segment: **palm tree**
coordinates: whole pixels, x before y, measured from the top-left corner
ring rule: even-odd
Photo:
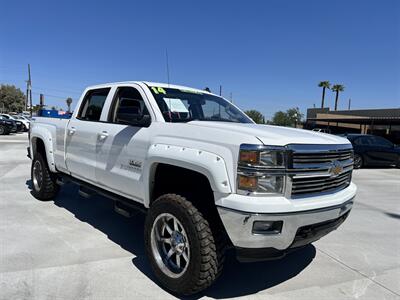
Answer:
[[[324,108],[324,104],[325,92],[326,88],[330,89],[330,85],[329,81],[322,81],[320,82],[319,82],[318,86],[323,88],[322,95],[321,108]]]
[[[339,93],[340,92],[344,91],[344,86],[340,84],[336,84],[332,86],[332,91],[336,92],[335,105],[335,112],[337,109]]]
[[[70,112],[71,105],[73,100],[71,99],[73,98],[68,97],[66,100],[66,101],[68,108],[68,112]]]

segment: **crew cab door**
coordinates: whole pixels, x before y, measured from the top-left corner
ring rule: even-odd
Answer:
[[[87,91],[82,101],[77,115],[69,121],[66,131],[66,139],[65,144],[66,150],[66,165],[68,170],[72,176],[79,178],[92,183],[96,183],[95,173],[96,163],[97,142],[99,138],[98,133],[101,132],[102,123],[100,123],[100,119],[106,99],[110,92],[110,88],[104,88],[100,89],[95,89]]]
[[[128,86],[121,86],[116,89],[113,99],[109,105],[109,113],[103,121],[101,128],[98,128],[97,134],[101,137],[97,142],[97,158],[96,177],[99,184],[107,189],[126,197],[128,197],[140,202],[144,201],[143,169],[150,141],[150,132],[149,128],[151,120],[144,92],[136,85],[130,85]]]

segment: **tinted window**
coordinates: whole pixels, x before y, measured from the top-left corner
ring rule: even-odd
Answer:
[[[354,144],[357,145],[363,145],[363,146],[367,145],[371,145],[371,141],[370,137],[359,137],[354,140]]]
[[[111,88],[106,88],[104,89],[92,90],[87,93],[83,101],[80,112],[78,116],[79,119],[90,121],[99,121],[104,104],[108,94]]]
[[[126,123],[121,120],[117,117],[125,115],[125,117],[133,114],[138,115],[138,119],[139,119],[146,115],[150,115],[144,101],[140,93],[135,88],[131,87],[120,87],[117,91],[114,100],[113,104],[113,108],[109,117],[109,121],[115,123],[124,124]]]
[[[374,146],[375,145],[385,147],[392,147],[393,145],[392,143],[384,138],[376,136],[372,137],[371,136],[371,140]]]

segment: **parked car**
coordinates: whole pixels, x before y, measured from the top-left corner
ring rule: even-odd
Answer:
[[[390,141],[382,137],[378,136],[362,134],[348,134],[346,136],[353,145],[354,153],[354,168],[361,168],[367,166],[395,166],[400,167],[400,147],[394,144]]]
[[[24,116],[20,115],[12,115],[12,116],[14,119],[22,122],[24,126],[24,131],[28,131],[30,127],[31,120]]]
[[[12,132],[16,132],[17,128],[15,121],[13,120],[8,119],[0,115],[0,135],[7,135]]]
[[[312,130],[312,131],[324,133],[326,133],[330,134],[331,132],[331,130],[326,128],[315,128],[313,129]]]
[[[353,152],[351,143],[344,138],[306,130],[256,124],[237,107],[225,99],[205,91],[176,85],[145,82],[125,82],[100,85],[86,88],[71,119],[37,117],[31,124],[29,154],[32,159],[31,175],[32,181],[32,195],[41,200],[55,199],[61,185],[69,181],[77,183],[83,196],[99,193],[115,200],[115,211],[129,217],[132,207],[146,212],[144,236],[146,253],[156,278],[167,289],[183,295],[194,294],[210,286],[222,271],[225,251],[228,247],[235,249],[237,258],[244,262],[279,258],[317,240],[340,226],[350,213],[357,188],[351,181],[353,165]]]
[[[16,127],[16,131],[14,132],[19,132],[26,131],[26,128],[23,121],[21,120],[19,120],[8,114],[0,114],[0,116],[1,116],[5,119],[11,120],[15,121]]]

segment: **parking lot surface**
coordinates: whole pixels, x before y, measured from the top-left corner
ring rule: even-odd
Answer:
[[[65,185],[55,201],[43,202],[35,199],[30,193],[30,161],[26,156],[27,134],[0,136],[0,299],[171,299],[175,297],[157,285],[145,256],[143,240],[143,226],[144,216],[140,214],[128,219],[115,213],[110,200],[98,196],[88,199],[80,197],[74,185]],[[353,179],[359,189],[354,207],[348,219],[339,229],[313,244],[278,261],[244,264],[239,263],[230,255],[223,275],[211,288],[193,298],[214,298],[221,299],[243,297],[254,299],[400,299],[400,169],[363,169],[354,171]]]

